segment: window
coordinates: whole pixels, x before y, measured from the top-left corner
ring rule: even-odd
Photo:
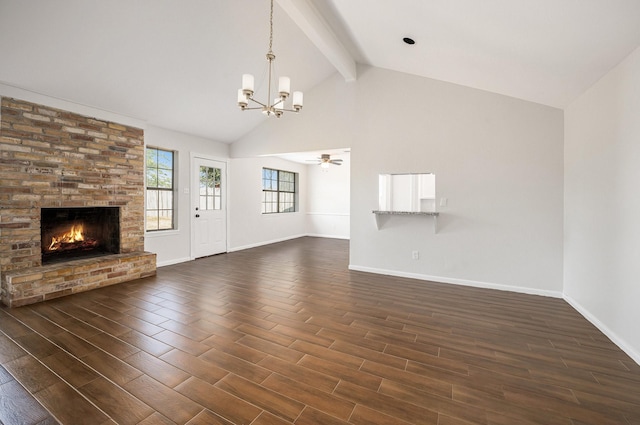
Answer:
[[[263,168],[262,175],[263,197],[262,208],[262,214],[293,212],[297,210],[296,194],[297,182],[297,174],[292,172],[286,171]]]
[[[199,171],[199,206],[200,210],[222,210],[221,176],[221,170],[222,169],[204,166],[200,166]]]
[[[147,147],[146,152],[146,231],[170,230],[174,228],[174,187],[175,183],[174,174],[174,152],[151,147]]]

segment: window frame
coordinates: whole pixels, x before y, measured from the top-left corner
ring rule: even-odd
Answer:
[[[299,177],[298,173],[292,171],[276,169],[268,167],[262,167],[262,199],[261,206],[263,215],[290,213],[298,212],[298,189]],[[275,178],[271,177],[265,178],[265,171],[276,173]],[[291,175],[291,179],[283,180],[280,173],[284,173]],[[271,183],[268,185],[272,187],[274,182],[277,184],[275,189],[265,187],[267,181]],[[286,187],[290,182],[293,186],[293,190],[286,190]],[[283,201],[283,197],[290,197],[292,201]],[[272,208],[265,208],[268,204]],[[269,193],[270,200],[267,199]]]
[[[144,177],[145,181],[145,232],[151,233],[173,231],[177,230],[176,223],[177,223],[176,182],[176,164],[177,152],[173,150],[161,148],[153,146],[145,146],[145,173]],[[156,171],[156,186],[149,186],[149,164],[148,153],[150,150],[155,151],[156,166],[151,169]],[[170,175],[171,187],[160,187],[158,176],[161,170],[170,171]],[[160,166],[158,159],[160,152],[171,154],[171,168],[165,168]],[[171,211],[171,227],[160,227],[161,219],[161,211]],[[170,193],[171,208],[160,208],[161,197],[160,193]],[[157,192],[157,208],[153,209],[149,208],[149,195],[151,191]],[[156,228],[149,229],[149,211],[156,212],[157,218]]]

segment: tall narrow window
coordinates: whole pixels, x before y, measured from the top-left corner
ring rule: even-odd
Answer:
[[[170,230],[175,228],[174,217],[175,217],[174,210],[174,152],[151,147],[147,147],[146,152],[146,231]]]
[[[297,211],[297,174],[293,172],[264,168],[263,167],[262,176],[263,197],[262,208],[262,214],[293,212]]]

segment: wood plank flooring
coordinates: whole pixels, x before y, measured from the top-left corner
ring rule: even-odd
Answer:
[[[456,286],[348,271],[348,241],[314,238],[304,238],[161,268],[156,276],[17,309],[0,308],[0,420],[6,425],[56,422],[41,415],[18,422],[7,412],[20,404],[29,405],[26,390],[61,424],[184,424],[303,425],[426,424],[449,425],[573,425],[640,424],[640,367],[563,300],[513,293]]]

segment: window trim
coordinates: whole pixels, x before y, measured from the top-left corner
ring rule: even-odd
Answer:
[[[294,213],[299,211],[298,193],[299,177],[298,173],[293,171],[283,170],[267,167],[262,167],[261,175],[262,187],[262,201],[261,203],[262,215]],[[264,174],[265,170],[275,171],[277,174],[276,178],[277,184],[277,190],[265,189],[264,180]],[[293,194],[293,210],[285,211],[280,211],[280,193]],[[280,177],[280,172],[292,174],[293,178],[293,191],[283,190],[280,187],[281,182]],[[276,194],[276,211],[265,212],[265,192],[274,193]]]
[[[145,215],[145,233],[154,234],[168,232],[173,232],[177,231],[177,202],[176,165],[177,151],[153,146],[145,146],[145,172],[144,176],[145,194],[145,203],[144,207]],[[153,187],[148,185],[147,174],[148,169],[147,162],[147,154],[148,150],[152,150],[171,153],[171,188]],[[171,228],[161,228],[149,229],[147,228],[148,218],[148,211],[169,211],[169,209],[156,209],[150,210],[147,205],[148,199],[148,195],[150,190],[161,192],[169,192],[172,194],[171,199]],[[157,167],[156,170],[165,169]],[[160,220],[158,215],[158,225]]]

